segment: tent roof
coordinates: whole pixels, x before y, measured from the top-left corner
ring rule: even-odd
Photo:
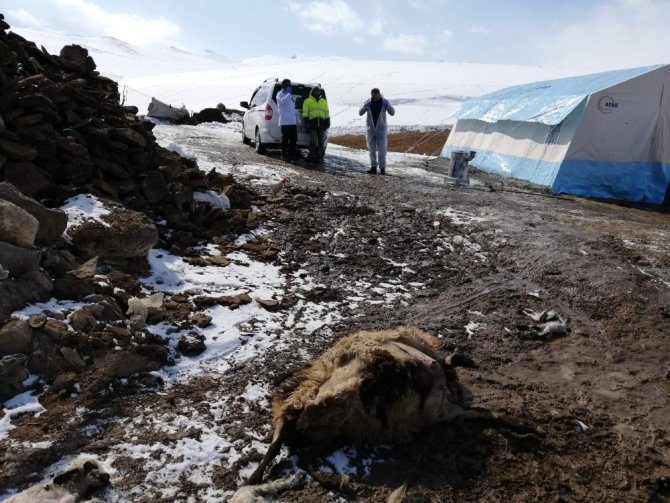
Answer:
[[[473,119],[489,122],[504,120],[535,122],[551,125],[558,124],[574,110],[585,98],[594,93],[659,68],[664,65],[655,65],[644,67],[611,71],[594,74],[526,84],[509,87],[466,101],[451,117],[458,119]]]

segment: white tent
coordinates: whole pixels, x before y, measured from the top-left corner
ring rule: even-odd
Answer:
[[[670,65],[657,65],[529,84],[511,87],[465,102],[453,116],[458,119],[449,136],[441,155],[448,158],[453,151],[476,151],[477,155],[471,164],[483,170],[526,180],[551,187],[555,192],[658,204],[670,199]]]

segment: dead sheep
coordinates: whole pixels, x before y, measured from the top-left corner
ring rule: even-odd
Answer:
[[[83,502],[92,503],[102,501],[94,497],[101,491],[109,485],[110,478],[108,474],[103,471],[95,461],[87,460],[81,460],[71,464],[65,471],[54,478],[52,482],[31,487],[7,499],[4,503],[68,503]]]
[[[294,372],[280,383],[273,393],[272,410],[273,440],[264,458],[248,480],[251,485],[260,483],[268,466],[284,444],[298,454],[301,467],[323,484],[343,489],[347,482],[345,476],[324,474],[312,469],[311,458],[342,445],[404,441],[425,426],[458,418],[482,419],[498,423],[511,428],[527,431],[528,426],[520,422],[499,417],[486,409],[468,407],[455,368],[460,363],[455,357],[444,357],[439,339],[417,328],[402,326],[392,330],[360,331],[343,338],[309,365]]]

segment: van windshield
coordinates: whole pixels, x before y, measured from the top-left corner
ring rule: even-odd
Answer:
[[[304,101],[309,95],[313,86],[309,85],[299,84],[292,84],[292,90],[293,98],[295,103],[295,107],[297,110],[301,110]],[[276,98],[277,94],[281,89],[281,85],[275,84],[272,96],[274,102],[276,103]],[[326,93],[322,88],[322,97],[326,98]]]

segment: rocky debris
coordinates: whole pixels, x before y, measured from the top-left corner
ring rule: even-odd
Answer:
[[[246,292],[232,296],[226,296],[212,297],[204,296],[196,297],[194,300],[195,305],[199,307],[209,307],[218,304],[225,307],[229,307],[231,309],[236,309],[241,305],[250,304],[253,300]]]
[[[61,237],[66,228],[67,222],[67,215],[61,210],[47,208],[31,197],[27,196],[19,190],[13,184],[3,181],[0,185],[0,200],[4,200],[14,204],[20,207],[32,215],[38,222],[38,229],[35,238],[36,244],[50,244]],[[31,173],[25,171],[21,179],[28,180],[31,178]]]
[[[12,397],[19,393],[23,392],[25,388],[23,382],[30,376],[26,368],[27,358],[24,354],[11,354],[0,358],[0,402]]]
[[[226,225],[226,216],[193,201],[193,191],[212,188],[195,163],[157,145],[152,132],[154,124],[137,116],[138,108],[121,104],[117,83],[100,75],[93,60],[85,48],[75,45],[64,46],[58,56],[51,55],[31,42],[6,29],[0,30],[0,117],[6,127],[0,129],[0,155],[3,159],[0,171],[0,180],[11,183],[28,195],[55,206],[66,198],[83,191],[122,201],[132,209],[146,213],[152,218],[163,217],[172,227],[193,233],[193,241],[216,232],[240,228],[237,214],[230,215],[235,225]],[[247,196],[233,194],[240,191],[239,186],[232,186],[231,206],[233,210],[250,210]],[[45,228],[56,234],[61,225]],[[216,113],[223,114],[222,110],[215,108]]]
[[[182,336],[178,342],[177,347],[180,352],[186,356],[196,356],[204,352],[206,348],[204,341],[204,336],[197,334],[187,334]]]
[[[10,276],[14,277],[18,277],[29,272],[37,270],[41,261],[42,253],[40,249],[35,248],[16,246],[0,240],[0,264],[8,271]]]
[[[5,280],[0,281],[0,321],[4,320],[14,311],[29,303],[49,300],[54,288],[52,280],[46,272],[37,270],[25,274],[18,278]]]
[[[0,235],[5,242],[22,247],[32,247],[37,233],[39,221],[28,212],[15,204],[0,198]]]
[[[224,234],[239,234],[255,228],[258,222],[250,206],[258,196],[228,175],[202,172],[194,161],[158,146],[152,132],[154,123],[137,116],[137,107],[121,105],[117,82],[100,75],[87,49],[76,45],[65,46],[56,56],[9,30],[0,13],[0,322],[28,303],[47,300],[52,293],[58,299],[78,300],[97,294],[112,295],[124,310],[130,297],[141,293],[140,284],[129,275],[147,274],[146,252],[157,244],[177,254],[185,254],[204,239],[213,239]],[[107,219],[86,222],[66,230],[67,215],[57,207],[78,193],[90,193],[114,209]],[[78,332],[95,331],[101,321],[94,313],[82,312],[72,318]],[[226,207],[194,199],[193,193],[225,193]],[[215,115],[227,121],[233,113],[222,105],[199,113],[202,119],[211,120]],[[163,315],[172,320],[189,320],[189,302]],[[210,257],[205,264],[225,266],[229,262],[223,257]],[[107,282],[96,279],[96,271],[108,274]],[[144,322],[132,324],[138,331]]]
[[[195,113],[194,113],[192,117],[196,124],[207,122],[215,122],[226,123],[230,121],[224,116],[223,110],[216,108],[205,108],[200,111]]]
[[[204,328],[210,325],[212,320],[212,317],[201,312],[197,312],[192,316],[191,321],[194,325],[200,328]]]
[[[87,221],[68,230],[75,252],[81,257],[88,260],[94,257],[113,259],[120,259],[138,257],[143,257],[158,241],[159,235],[155,225],[145,214],[114,205],[110,214],[102,217],[104,221]]]
[[[278,309],[281,307],[279,301],[275,299],[256,299],[256,302],[264,308],[269,311],[273,311]]]
[[[29,324],[25,321],[17,319],[11,319],[0,327],[0,354],[8,355],[16,353],[29,354],[33,338],[33,330]]]

